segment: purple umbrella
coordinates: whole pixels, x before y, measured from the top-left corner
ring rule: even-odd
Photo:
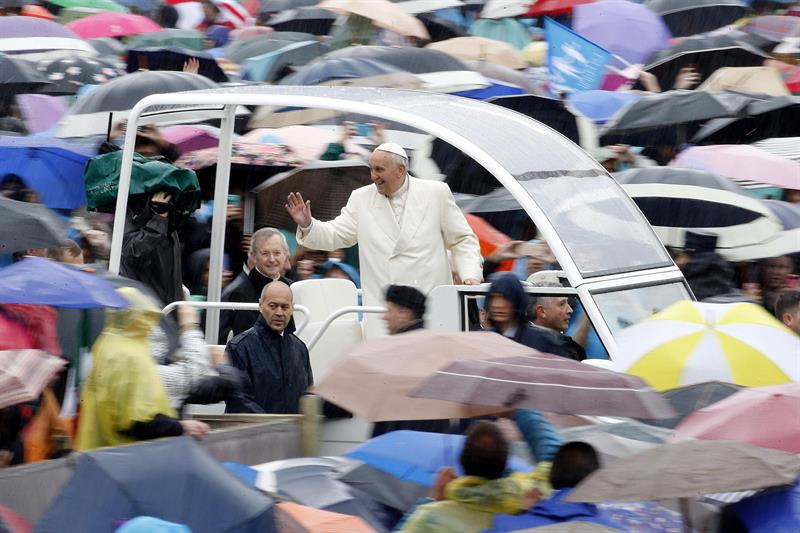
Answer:
[[[33,133],[37,133],[46,131],[53,127],[66,113],[68,108],[62,97],[36,94],[17,95],[17,101],[29,131]]]
[[[82,40],[77,34],[55,22],[26,16],[0,17],[0,51],[8,54],[27,53],[55,50],[76,50],[88,53],[96,53],[89,43]]]
[[[573,30],[632,64],[643,64],[651,54],[668,46],[671,35],[663,19],[646,7],[626,0],[604,0],[596,3],[576,5],[573,12]]]

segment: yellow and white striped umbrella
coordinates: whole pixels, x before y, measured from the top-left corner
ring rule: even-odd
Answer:
[[[800,338],[760,306],[748,303],[716,304],[687,301],[681,301],[643,321],[620,332],[614,363],[616,370],[636,375],[644,379],[656,390],[666,390],[686,385],[714,380],[746,386],[764,386],[800,380]]]

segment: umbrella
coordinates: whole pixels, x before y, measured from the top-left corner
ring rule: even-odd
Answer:
[[[134,153],[129,195],[148,194],[160,189],[168,189],[174,196],[174,202],[180,210],[194,210],[200,186],[197,176],[192,170],[178,167],[157,159],[149,159]],[[85,185],[89,209],[114,208],[117,197],[122,156],[122,151],[115,151],[97,156],[88,162],[85,172]]]
[[[0,91],[7,95],[37,92],[38,90],[47,86],[49,81],[40,73],[36,69],[33,65],[23,60],[14,59],[6,54],[0,53]]]
[[[164,71],[138,71],[117,78],[80,97],[73,105],[70,111],[70,116],[101,112],[130,110],[142,99],[152,94],[177,92],[202,89],[217,88],[216,84],[204,76],[182,72]]]
[[[0,528],[5,527],[8,533],[29,533],[32,529],[32,525],[22,516],[16,512],[5,506],[0,506]]]
[[[401,0],[398,2],[398,7],[409,13],[416,15],[443,10],[450,8],[457,8],[463,6],[464,2],[461,0]]]
[[[0,304],[38,304],[72,308],[125,307],[129,305],[128,301],[118,293],[110,283],[96,276],[75,269],[50,260],[37,257],[29,257],[0,270]]]
[[[474,36],[486,38],[508,43],[516,49],[521,50],[530,44],[531,40],[528,31],[519,21],[509,18],[503,18],[499,20],[487,19],[481,18],[473,23],[469,29],[469,34]]]
[[[178,125],[164,128],[161,131],[162,137],[176,146],[177,150],[181,153],[216,147],[219,145],[219,130],[210,126],[194,125]]]
[[[219,66],[214,57],[206,52],[200,52],[174,46],[164,47],[129,48],[127,58],[127,72],[142,70],[159,71],[181,71],[186,62],[193,59],[198,61],[199,68],[197,73],[219,83],[229,81],[228,77]]]
[[[110,0],[49,0],[47,2],[63,8],[77,8],[92,9],[102,11],[118,12],[123,13],[127,11],[125,7]]]
[[[500,19],[512,17],[525,14],[531,5],[531,0],[489,0],[477,2],[484,4],[479,15],[479,19]]]
[[[644,5],[663,18],[674,36],[687,36],[714,30],[733,23],[744,15],[748,9],[748,5],[738,0],[650,0]]]
[[[680,301],[644,321],[621,331],[617,337],[618,349],[613,360],[618,370],[640,376],[657,390],[666,390],[694,383],[716,380],[747,386],[758,386],[780,384],[800,379],[800,367],[797,363],[796,355],[800,349],[800,339],[762,307],[752,303],[716,304],[687,301]]]
[[[374,25],[404,35],[414,37],[424,40],[430,40],[430,36],[421,21],[406,12],[396,5],[386,0],[323,0],[318,7],[340,15],[355,15],[369,19]]]
[[[267,35],[241,39],[232,41],[223,48],[224,57],[236,63],[241,63],[247,58],[261,55],[279,50],[292,43],[314,41],[316,40],[315,36],[307,33],[297,32],[274,32]]]
[[[94,55],[94,49],[86,42],[80,39],[76,33],[52,21],[30,17],[16,16],[0,17],[0,52],[9,53],[30,53],[57,50],[75,50]]]
[[[771,533],[784,532],[788,533],[800,529],[800,482],[795,482],[792,486],[767,490],[734,504],[733,509],[748,533]]]
[[[257,166],[298,166],[303,162],[285,146],[278,144],[262,144],[240,140],[234,142],[231,153],[231,163],[236,165]],[[184,154],[175,162],[176,166],[196,170],[207,168],[216,165],[219,151],[218,147],[213,147]]]
[[[74,209],[86,204],[86,197],[84,187],[84,167],[93,154],[63,141],[41,137],[22,137],[0,136],[0,175],[15,174],[22,178],[27,186],[37,191],[42,202],[48,207],[56,209]]]
[[[447,19],[436,15],[432,13],[421,13],[416,16],[423,24],[430,35],[433,42],[441,41],[453,38],[462,37],[466,35],[466,31],[456,23]]]
[[[551,127],[577,144],[580,143],[580,130],[577,117],[567,109],[561,101],[543,96],[527,95],[519,95],[494,98],[489,102],[516,111],[541,122]]]
[[[50,84],[39,92],[54,95],[72,95],[77,93],[83,85],[99,85],[125,74],[123,70],[117,67],[115,63],[106,60],[79,56],[74,56],[53,60],[44,60],[37,63],[37,68]]]
[[[625,0],[603,0],[599,2],[575,6],[573,14],[572,30],[632,64],[645,63],[650,55],[668,46],[671,34],[662,18],[643,5]],[[631,39],[630,35],[635,35],[636,39]]]
[[[124,13],[105,12],[79,19],[66,25],[70,29],[83,38],[121,37],[159,31],[161,27],[150,19],[144,16]]]
[[[290,31],[303,32],[315,35],[328,35],[337,16],[328,10],[313,6],[305,6],[280,12],[268,20],[266,24],[277,31]]]
[[[770,184],[779,187],[792,189],[798,187],[798,175],[800,175],[800,162],[789,160],[769,153],[749,145],[715,145],[691,147],[681,152],[673,162],[674,166],[685,168],[692,168],[721,174],[734,180],[753,181]]]
[[[37,530],[70,532],[111,531],[117,521],[135,516],[151,516],[186,525],[194,532],[245,531],[276,532],[273,503],[268,497],[245,485],[229,473],[198,444],[188,436],[91,451],[78,456],[74,473],[37,525]]]
[[[0,355],[0,409],[20,403],[36,400],[55,374],[65,366],[67,360],[52,355],[40,350],[1,350]]]
[[[682,68],[692,66],[699,72],[702,81],[709,77],[712,73],[722,67],[760,66],[764,60],[770,58],[767,54],[751,45],[728,35],[697,35],[683,39],[675,45],[657,52],[650,58],[645,70],[650,72],[657,77],[662,87],[667,88],[672,87],[676,77]]]
[[[663,418],[674,416],[674,411],[642,380],[612,371],[590,366],[562,357],[545,354],[540,355],[455,362],[437,371],[418,388],[411,393],[411,397],[443,400],[471,405],[483,405],[509,409],[527,408],[562,414],[599,415]]]
[[[330,143],[334,143],[340,141],[340,135],[331,129],[301,125],[273,129],[269,128],[263,128],[255,129],[242,136],[243,139],[255,142],[271,144],[284,144],[304,160],[317,160],[320,155],[324,153]],[[350,164],[358,164],[351,161]]]
[[[700,144],[748,144],[769,138],[792,137],[800,135],[800,97],[777,96],[772,98],[753,102],[747,106],[747,117],[731,118],[723,118],[709,121],[692,137],[692,142]],[[782,84],[779,79],[775,81]]]
[[[67,227],[64,221],[44,205],[24,202],[13,200],[0,196],[0,216],[3,222],[0,226],[0,253],[6,254],[31,248],[40,248],[58,245],[66,239]]]
[[[779,221],[763,203],[749,195],[740,187],[726,177],[703,171],[672,167],[647,167],[628,170],[615,174],[615,178],[632,198],[658,234],[666,246],[682,247],[685,240],[685,230],[699,230],[717,235],[720,253],[740,247],[756,244],[775,236],[780,229]]]
[[[790,383],[776,386],[749,388],[740,391],[720,401],[692,413],[677,426],[670,441],[675,442],[692,439],[713,440],[729,440],[753,444],[761,447],[781,450],[793,453],[800,453],[800,419],[797,415],[800,404],[800,383]]]
[[[795,16],[779,15],[766,15],[753,18],[746,23],[741,29],[746,32],[762,36],[775,41],[780,41],[786,37],[800,36],[800,18]]]
[[[717,381],[709,381],[672,389],[664,392],[661,395],[669,402],[678,414],[675,418],[658,420],[652,419],[644,420],[649,425],[654,425],[666,428],[673,428],[689,415],[694,412],[724,399],[742,389],[739,385]]]
[[[619,529],[606,526],[599,523],[576,520],[569,520],[571,521],[546,526],[542,526],[518,531],[517,533],[617,533]]]
[[[117,39],[106,37],[107,38],[87,39],[86,42],[90,44],[97,52],[100,57],[107,57],[117,59],[125,53],[125,46]]]
[[[560,430],[559,434],[564,442],[580,441],[588,443],[596,449],[601,457],[601,464],[607,464],[640,453],[665,442],[672,432],[666,429],[654,427],[644,424],[633,422],[620,422],[618,423],[606,423]]]
[[[443,52],[426,48],[395,47],[387,46],[356,46],[341,49],[327,54],[323,58],[355,58],[376,60],[392,66],[397,69],[416,74],[451,71],[460,71],[469,70],[461,61]]]
[[[25,125],[30,133],[41,133],[50,130],[67,112],[68,106],[62,97],[37,94],[25,94],[23,95],[17,95],[16,99],[21,113],[24,119]]]
[[[531,4],[530,9],[522,16],[529,17],[537,17],[545,15],[556,15],[570,13],[578,5],[591,3],[597,0],[537,0]]]
[[[321,533],[374,533],[375,529],[358,517],[316,509],[311,507],[300,505],[290,502],[282,502],[277,505],[277,514],[276,519],[280,531],[290,533],[316,532]]]
[[[407,430],[399,430],[375,437],[347,452],[346,456],[363,462],[377,469],[384,471],[401,480],[429,487],[433,486],[437,471],[442,467],[452,466],[460,475],[464,475],[459,460],[466,438],[462,435],[423,432]],[[508,462],[508,470],[528,472],[532,469],[531,465],[519,458],[512,456]]]
[[[678,443],[663,444],[629,458],[620,460],[593,472],[576,487],[566,500],[588,502],[660,500],[678,498],[698,497],[708,493],[725,492],[756,489],[789,484],[795,480],[800,472],[800,457],[795,455],[742,443],[723,441],[691,441]]]
[[[196,30],[188,29],[165,28],[161,31],[142,33],[134,36],[128,44],[129,48],[167,47],[174,46],[197,51],[203,51],[205,47],[203,42],[205,37],[203,33]]]
[[[461,60],[468,60],[485,61],[501,65],[513,69],[520,69],[525,67],[527,63],[520,53],[510,45],[504,42],[486,38],[473,36],[471,37],[459,37],[429,44],[425,48],[442,51]]]
[[[319,3],[321,0],[261,0],[261,13],[276,13],[298,7],[313,6]]]
[[[402,480],[383,470],[359,461],[354,461],[352,465],[341,469],[337,479],[355,488],[391,509],[404,513],[414,506],[415,502],[429,494],[429,487]]]
[[[283,207],[290,192],[300,191],[305,199],[311,201],[314,208],[315,217],[324,221],[337,217],[355,189],[371,184],[369,167],[361,161],[344,161],[315,161],[269,178],[252,190],[256,197],[256,219],[255,223],[257,227],[268,226],[296,230],[296,225]]]
[[[294,69],[303,66],[316,59],[326,51],[325,46],[316,41],[306,41],[288,43],[280,49],[260,55],[248,58],[242,63],[242,78],[247,80],[264,81],[272,82],[286,76],[286,72],[289,68]]]
[[[765,66],[757,67],[722,67],[716,71],[696,89],[704,91],[714,91],[731,90],[780,96],[788,96],[789,92],[777,69]]]
[[[602,124],[612,119],[617,112],[624,107],[628,106],[643,96],[639,93],[633,92],[625,92],[598,90],[589,90],[591,91],[572,92],[567,97],[567,102],[571,107],[597,124]]]
[[[470,69],[479,73],[489,80],[496,80],[500,82],[504,82],[521,88],[528,93],[542,96],[546,94],[542,86],[527,76],[522,72],[500,65],[485,61],[464,61],[465,65]],[[581,93],[572,93],[576,95]]]
[[[446,332],[421,331],[368,340],[351,349],[314,388],[314,393],[370,421],[398,420],[422,420],[471,417],[494,412],[497,408],[480,408],[449,402],[411,398],[406,396],[435,371],[453,361],[479,359],[501,355],[531,355],[537,352],[496,334],[487,332]]]
[[[388,64],[376,60],[364,58],[335,58],[327,59],[323,58],[310,64],[296,72],[280,80],[279,85],[318,85],[333,80],[350,79],[377,76],[399,72],[400,70]]]
[[[784,228],[774,237],[754,245],[736,249],[725,255],[732,261],[743,261],[776,257],[800,252],[800,204],[796,204],[777,200],[761,200],[781,223]]]

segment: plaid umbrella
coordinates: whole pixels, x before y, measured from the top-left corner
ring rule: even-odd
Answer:
[[[51,355],[41,350],[5,350],[0,352],[0,409],[11,405],[36,399],[53,376],[66,364],[65,360]]]
[[[108,60],[77,56],[59,59],[53,61],[45,60],[38,63],[37,69],[51,84],[39,92],[53,95],[72,95],[77,93],[83,85],[99,85],[126,73],[112,62]]]

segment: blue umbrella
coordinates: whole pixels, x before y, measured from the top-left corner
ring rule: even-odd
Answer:
[[[72,308],[125,307],[129,305],[128,301],[117,293],[113,285],[101,278],[43,258],[29,257],[0,270],[0,304],[38,304]]]
[[[749,533],[785,533],[800,531],[800,482],[796,482],[793,486],[766,491],[736,503],[733,508]]]
[[[525,91],[521,88],[515,86],[492,82],[489,86],[481,88],[452,93],[452,94],[473,99],[484,100],[502,96],[512,96],[525,94]]]
[[[270,498],[247,486],[229,473],[198,444],[187,436],[121,447],[104,448],[80,454],[73,474],[37,525],[37,531],[84,532],[113,531],[121,521],[140,516],[148,516],[187,525],[193,533],[212,532],[270,533],[276,531],[273,502]]]
[[[641,98],[641,94],[628,92],[620,92],[597,90],[570,93],[567,98],[567,103],[577,111],[597,124],[602,124],[609,120],[623,107]]]
[[[34,189],[39,195],[43,203],[48,207],[56,209],[73,209],[87,204],[84,186],[83,173],[86,162],[95,154],[90,151],[57,139],[41,137],[0,136],[0,179],[7,174],[15,174],[22,178],[28,187]]]
[[[397,478],[420,485],[432,486],[439,468],[448,466],[455,467],[460,476],[464,474],[459,463],[459,458],[465,442],[465,436],[404,430],[400,430],[378,436],[356,447],[345,455],[393,475]],[[531,464],[512,456],[508,463],[509,470],[527,472],[532,470]]]

